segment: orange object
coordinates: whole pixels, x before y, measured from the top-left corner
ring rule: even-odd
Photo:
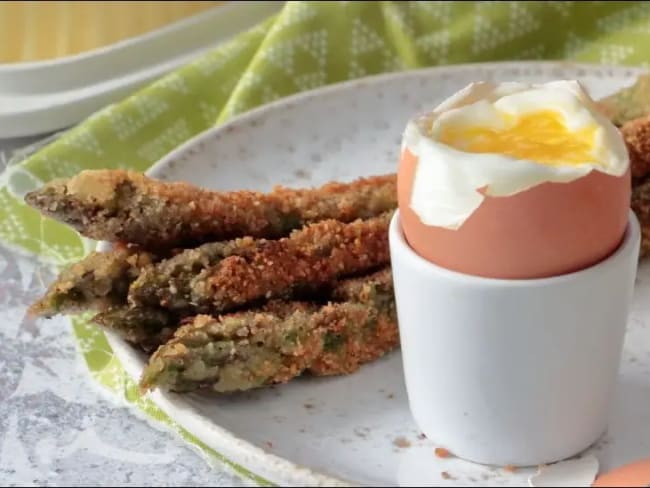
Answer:
[[[442,458],[448,458],[452,456],[450,452],[447,449],[438,447],[439,448],[435,448],[434,452],[437,457]]]
[[[631,193],[631,179],[629,170],[622,176],[618,177],[595,171],[567,183],[543,183],[510,196],[487,197],[457,230],[423,224],[418,216],[409,206],[418,159],[406,148],[401,156],[398,174],[398,200],[403,231],[406,239],[416,253],[433,263],[451,270],[490,278],[519,279],[549,277],[576,271],[597,263],[612,253],[620,245],[627,223]]]
[[[650,486],[650,458],[644,460],[638,461],[615,469],[598,477],[592,486],[597,487],[645,487]]]

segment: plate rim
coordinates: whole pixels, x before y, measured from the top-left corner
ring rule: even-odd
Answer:
[[[510,68],[573,71],[583,70],[588,74],[594,75],[607,72],[625,78],[650,72],[646,67],[609,65],[563,61],[498,61],[469,63],[430,67],[378,74],[331,84],[287,96],[239,114],[223,124],[209,128],[186,141],[151,166],[144,174],[154,178],[160,177],[162,172],[177,161],[201,152],[206,141],[236,127],[247,124],[252,120],[275,110],[292,106],[319,97],[354,87],[383,83],[402,78],[435,76],[445,73],[453,74],[467,70],[480,69],[493,72]],[[206,436],[219,440],[222,446],[218,449],[211,447],[229,465],[252,480],[275,484],[258,471],[267,471],[284,484],[296,484],[304,486],[358,486],[358,484],[308,468],[290,460],[265,451],[253,443],[239,437],[229,430],[211,421],[187,403],[181,407],[176,403],[184,402],[181,396],[156,390],[147,396],[180,427],[195,435],[190,429],[177,420],[179,409],[188,411],[201,422]],[[142,369],[141,360],[135,350],[113,332],[104,331],[112,351],[131,378],[137,377],[137,369]],[[109,243],[99,242],[97,250],[106,250]],[[237,459],[246,459],[250,462],[243,463]]]

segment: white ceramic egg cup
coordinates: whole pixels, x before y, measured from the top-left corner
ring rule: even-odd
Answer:
[[[419,427],[432,441],[447,448],[456,456],[482,464],[528,466],[555,462],[577,454],[595,442],[606,430],[610,404],[616,380],[636,274],[640,239],[639,224],[631,211],[623,243],[610,257],[582,271],[544,279],[516,280],[491,279],[458,273],[435,265],[417,255],[406,242],[401,229],[399,211],[391,221],[389,234],[405,379],[411,413]]]

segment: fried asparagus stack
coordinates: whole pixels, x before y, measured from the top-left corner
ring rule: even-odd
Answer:
[[[71,226],[85,236],[115,243],[112,251],[94,253],[63,271],[41,299],[30,308],[33,314],[48,317],[61,313],[95,310],[93,323],[113,331],[151,355],[140,382],[143,389],[161,388],[185,392],[201,388],[229,392],[286,382],[304,373],[319,375],[348,374],[399,345],[388,250],[387,227],[396,203],[395,175],[380,176],[347,183],[331,183],[316,189],[275,188],[271,193],[241,192],[213,192],[182,183],[165,183],[131,171],[84,171],[71,179],[54,181],[27,195],[25,201],[45,214]]]

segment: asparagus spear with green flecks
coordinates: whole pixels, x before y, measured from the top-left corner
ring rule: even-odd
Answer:
[[[194,303],[191,293],[191,284],[194,278],[202,272],[214,266],[224,258],[235,255],[242,256],[248,256],[259,247],[261,241],[248,237],[228,241],[208,243],[193,249],[188,249],[143,271],[133,283],[130,288],[130,300],[132,304],[138,306],[161,307],[178,311],[191,311],[195,314],[207,311],[198,308],[199,303]]]
[[[336,285],[330,296],[343,301],[322,305],[300,302],[271,302],[261,310],[241,312],[218,317],[202,315],[178,329],[173,338],[154,353],[144,371],[141,380],[141,388],[146,390],[158,387],[174,391],[184,392],[204,388],[220,392],[230,392],[286,382],[306,372],[318,375],[348,374],[357,370],[363,364],[377,358],[399,345],[390,269],[386,269],[369,276],[345,280]]]
[[[377,217],[346,223],[330,220],[322,221],[293,232],[290,236],[279,240],[241,241],[247,244],[227,245],[226,250],[217,247],[203,246],[194,252],[188,251],[150,269],[130,286],[129,301],[132,305],[161,307],[180,313],[223,313],[264,299],[289,297],[298,288],[323,286],[345,276],[364,272],[389,263],[387,228],[392,212],[388,212]]]
[[[361,178],[349,183],[329,183],[318,188],[299,189],[277,188],[268,193],[249,191],[216,192],[194,186],[184,182],[166,182],[157,180],[136,172],[120,170],[86,170],[68,179],[57,179],[26,195],[25,201],[44,214],[69,225],[86,237],[113,242],[127,242],[154,249],[196,246],[206,242],[226,240],[244,236],[275,239],[307,224],[327,219],[334,219],[346,222],[378,215],[397,206],[395,175]]]
[[[49,287],[44,296],[31,306],[30,312],[35,315],[50,317],[59,313],[70,313],[82,311],[101,309],[126,302],[127,292],[132,281],[136,279],[141,270],[154,262],[155,258],[151,253],[131,250],[127,248],[121,248],[106,252],[93,252],[82,260],[64,269],[57,278]]]
[[[177,328],[181,319],[168,311],[146,307],[137,307],[117,306],[103,311],[93,317],[91,322],[113,331],[129,342],[140,347],[146,351],[152,351],[170,339]]]

